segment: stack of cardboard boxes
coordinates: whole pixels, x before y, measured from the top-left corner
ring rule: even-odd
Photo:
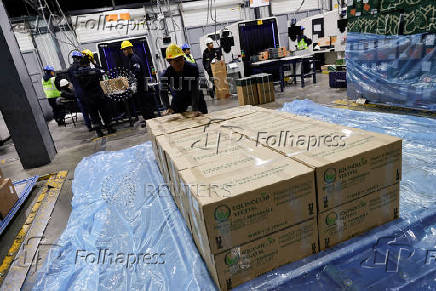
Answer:
[[[260,74],[252,75],[252,76],[236,80],[236,84],[237,88],[239,105],[254,105],[270,103],[275,101],[275,95],[274,88],[273,79],[271,74],[262,73]]]
[[[18,200],[18,196],[12,183],[11,179],[9,179],[5,178],[1,170],[0,171],[0,221],[2,221],[8,214]]]
[[[251,106],[243,106],[194,118],[179,115],[155,119],[147,123],[153,142],[153,147],[162,173],[181,212],[213,279],[222,291],[230,289],[277,267],[300,259],[325,249],[376,226],[397,218],[399,213],[399,182],[401,178],[401,140],[393,137],[321,122],[307,118]]]
[[[276,59],[285,57],[289,55],[289,51],[284,47],[280,47],[278,48],[270,48],[257,54],[256,58],[257,58],[258,61],[268,60],[269,59]]]
[[[258,105],[259,103],[259,98],[257,89],[256,80],[252,77],[244,77],[246,78],[237,79],[236,82],[238,97],[239,105],[243,106],[246,105]]]

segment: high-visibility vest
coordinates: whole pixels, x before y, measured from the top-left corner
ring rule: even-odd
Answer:
[[[303,37],[298,43],[297,46],[298,50],[303,50],[308,48],[308,46]]]
[[[60,97],[61,96],[61,92],[58,90],[54,84],[55,77],[53,77],[46,81],[42,80],[43,91],[48,99]]]
[[[187,61],[195,64],[196,63],[194,57],[193,59],[192,55],[188,54],[190,55],[185,54],[185,58]]]

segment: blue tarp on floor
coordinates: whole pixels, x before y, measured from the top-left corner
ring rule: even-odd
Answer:
[[[76,169],[73,184],[72,212],[66,228],[58,243],[59,247],[52,250],[35,286],[34,290],[215,290],[214,285],[185,225],[166,187],[158,187],[164,183],[156,164],[150,142],[123,151],[99,153],[83,160]],[[410,116],[330,108],[305,100],[286,104],[282,110],[344,125],[393,135],[403,138],[403,179],[401,186],[400,219],[318,254],[277,269],[241,286],[236,289],[333,290],[337,289],[356,290],[371,288],[378,290],[384,289],[431,290],[436,287],[436,120]]]

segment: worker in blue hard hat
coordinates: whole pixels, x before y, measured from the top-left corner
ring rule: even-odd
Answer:
[[[65,113],[63,113],[61,109],[55,101],[61,96],[61,92],[56,88],[55,83],[55,71],[53,66],[48,65],[43,68],[43,75],[42,84],[43,90],[48,100],[49,104],[52,108],[53,113],[56,123],[60,126],[65,124]]]
[[[82,52],[76,50],[72,52],[72,56],[73,62],[69,68],[68,71],[68,78],[71,83],[72,84],[77,101],[77,103],[82,113],[85,124],[90,132],[91,130],[92,132],[92,126],[88,111],[83,100],[84,96],[83,95],[83,91],[80,87],[78,81],[74,78],[73,73],[75,71],[80,67],[80,63],[83,58],[83,56]]]
[[[82,100],[90,115],[93,128],[98,136],[101,137],[104,135],[102,130],[104,125],[108,134],[112,134],[117,131],[112,126],[112,118],[109,104],[101,87],[100,82],[102,79],[104,72],[97,68],[93,68],[90,66],[91,62],[91,58],[87,57],[82,57],[79,68],[72,71],[73,78],[76,80],[82,92]],[[103,123],[102,125],[101,119],[103,119]]]
[[[186,61],[190,62],[191,63],[195,64],[196,62],[192,55],[191,54],[191,46],[190,48],[189,44],[185,43],[182,47],[183,53],[184,51]]]

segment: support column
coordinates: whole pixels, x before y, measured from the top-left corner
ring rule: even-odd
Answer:
[[[44,119],[42,110],[40,106],[23,58],[20,51],[17,41],[11,28],[9,18],[5,10],[3,2],[0,2],[0,63],[3,73],[0,79],[0,109],[3,115],[4,120],[8,128],[22,164],[25,169],[42,166],[51,162],[56,153],[55,146],[47,124]]]

